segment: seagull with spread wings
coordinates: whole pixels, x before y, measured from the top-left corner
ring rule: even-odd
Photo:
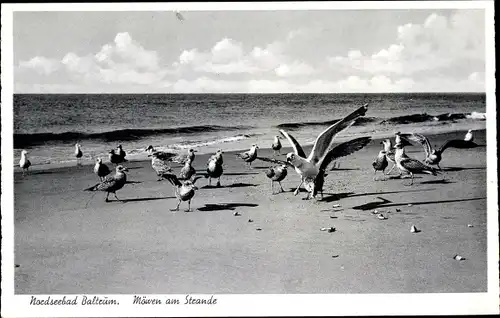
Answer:
[[[445,150],[449,148],[467,149],[479,146],[473,142],[459,139],[455,139],[446,141],[440,148],[433,148],[430,143],[427,137],[417,133],[408,134],[405,138],[419,143],[423,146],[426,156],[425,163],[431,165],[436,165],[441,171],[441,167],[439,165],[442,159],[442,155]]]
[[[320,174],[322,166],[328,157],[335,158],[335,155],[328,156],[332,146],[332,142],[334,138],[338,133],[354,124],[355,120],[360,117],[365,115],[368,103],[353,112],[329,127],[318,136],[308,157],[306,157],[305,152],[295,138],[282,129],[279,131],[290,143],[294,149],[294,153],[288,153],[286,157],[287,162],[293,165],[296,171],[301,177],[301,182],[293,194],[297,195],[302,184],[304,184],[309,193],[308,198],[315,195],[317,191],[316,178]],[[322,177],[324,177],[324,172],[322,172],[318,181],[321,182]]]
[[[197,175],[193,180],[189,180],[181,182],[174,174],[166,174],[165,177],[175,188],[175,195],[179,201],[176,208],[170,211],[178,211],[180,205],[182,201],[188,201],[188,209],[184,212],[190,212],[191,210],[190,206],[192,198],[194,197],[195,193],[198,189],[195,185],[196,180],[202,177]]]

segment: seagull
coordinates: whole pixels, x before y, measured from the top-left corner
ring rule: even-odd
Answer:
[[[124,159],[125,159],[126,155],[126,152],[122,149],[122,145],[121,144],[117,146],[118,150],[117,155]]]
[[[222,152],[220,152],[220,158],[218,155],[217,157],[217,153],[210,158],[207,163],[207,173],[206,178],[210,179],[209,180],[209,187],[211,184],[211,179],[214,178],[218,178],[217,185],[215,186],[219,187],[221,186],[220,182],[220,178],[223,173],[222,155]]]
[[[119,163],[127,162],[128,160],[122,157],[117,154],[116,154],[114,149],[111,149],[109,153],[109,158],[110,162],[116,165],[121,164]]]
[[[248,163],[251,168],[251,164],[257,157],[257,149],[259,148],[257,145],[253,144],[250,150],[240,154],[236,154],[237,156],[241,158],[246,162]]]
[[[173,174],[166,174],[165,177],[175,188],[175,194],[179,201],[176,208],[170,211],[178,211],[180,205],[182,201],[188,201],[188,209],[184,212],[191,212],[190,203],[195,194],[195,191],[199,189],[194,185],[197,179],[201,178],[201,176],[195,177],[193,181],[189,180],[182,182]]]
[[[395,159],[399,169],[410,174],[411,178],[411,186],[413,183],[413,174],[430,174],[434,176],[437,176],[438,171],[434,168],[426,165],[418,160],[406,156],[404,150],[404,146],[400,144],[397,144],[394,146],[396,150],[395,155]]]
[[[266,176],[272,181],[271,186],[272,192],[274,195],[274,182],[278,182],[278,183],[280,187],[280,192],[284,192],[281,183],[286,177],[288,173],[287,168],[287,164],[283,164],[273,167],[269,168],[266,172]]]
[[[23,176],[25,175],[25,171],[28,172],[29,172],[29,168],[31,165],[31,163],[27,157],[28,152],[26,150],[22,150],[21,153],[21,157],[19,163],[20,168],[24,169],[23,170]]]
[[[385,173],[385,169],[386,169],[388,165],[387,154],[385,150],[381,150],[378,155],[376,159],[372,162],[372,165],[375,171],[373,180],[375,180],[377,170],[378,171],[382,171],[384,175]]]
[[[312,195],[315,193],[314,186],[314,182],[320,171],[320,167],[327,154],[334,137],[340,132],[353,124],[358,117],[364,116],[367,110],[367,104],[364,105],[329,127],[318,136],[307,159],[305,153],[299,143],[290,135],[285,131],[281,129],[280,132],[283,136],[287,138],[295,151],[292,153],[287,153],[286,160],[293,165],[296,171],[301,177],[301,181],[293,195],[297,195],[302,184],[307,180],[308,180],[307,184],[314,187],[309,189],[308,193]]]
[[[197,152],[197,150],[191,149],[189,149],[187,154],[177,154],[176,156],[171,158],[170,161],[180,164],[185,164],[186,160],[191,160],[191,162],[194,162],[195,156],[195,152]]]
[[[80,161],[83,155],[83,153],[80,147],[82,146],[78,143],[76,143],[75,146],[75,156],[77,159],[77,165],[80,164]]]
[[[432,148],[431,144],[427,138],[421,134],[413,133],[414,134],[409,134],[407,138],[411,140],[419,143],[423,146],[426,156],[425,163],[431,165],[436,165],[441,170],[442,170],[439,164],[442,159],[442,154],[446,149],[451,147],[454,148],[464,149],[477,147],[478,145],[471,141],[462,140],[458,139],[450,140],[446,141],[440,148],[436,149]]]
[[[280,136],[275,136],[274,139],[272,146],[273,151],[274,149],[274,153],[275,155],[277,151],[279,155],[280,154],[280,150],[282,147],[282,145],[280,141]]]
[[[129,170],[121,165],[116,166],[116,174],[112,176],[108,176],[104,178],[104,180],[97,184],[84,190],[85,191],[100,191],[107,192],[105,202],[109,202],[108,197],[110,193],[113,193],[115,197],[118,201],[122,201],[116,196],[116,191],[121,189],[125,185],[127,177],[124,172]]]
[[[191,164],[191,160],[189,159],[187,159],[184,166],[181,170],[179,175],[179,179],[183,180],[187,180],[191,179],[192,176],[196,174],[196,170],[195,169]]]
[[[319,191],[323,200],[323,193],[324,179],[327,175],[325,172],[329,164],[336,159],[349,155],[363,148],[371,141],[371,137],[361,137],[343,143],[333,148],[333,144],[329,147],[319,168],[319,172],[314,181],[307,179],[304,182],[306,189],[313,189],[309,193],[308,197],[315,197]]]
[[[147,157],[151,157],[151,165],[153,169],[156,173],[159,178],[157,181],[160,181],[164,179],[164,175],[172,172],[172,170],[168,163],[170,157],[165,157],[166,153],[160,152],[154,152]],[[171,154],[169,155],[175,156],[175,154]]]
[[[150,145],[144,150],[150,154],[147,156],[151,156],[154,153],[156,153],[156,157],[160,158],[159,159],[171,161],[172,160],[167,160],[177,156],[177,154],[175,153],[165,152],[156,150],[152,145]]]
[[[389,175],[394,168],[395,166],[397,169],[397,165],[395,159],[395,152],[390,139],[386,139],[381,142],[384,146],[384,149],[387,161],[391,163],[393,163],[393,165],[389,171],[385,174]],[[402,173],[400,170],[399,172],[400,176]]]
[[[474,138],[472,132],[472,130],[468,130],[468,131],[464,138],[464,141],[468,141],[472,142]]]
[[[111,173],[110,168],[109,170],[108,166],[103,163],[101,158],[97,158],[96,161],[96,163],[94,167],[94,173],[96,173],[100,179],[102,182],[104,178],[105,177]]]
[[[223,163],[223,156],[222,158],[223,151],[220,149],[218,149],[215,154],[210,157],[207,163],[208,163],[212,160],[216,160],[218,164],[222,165]]]

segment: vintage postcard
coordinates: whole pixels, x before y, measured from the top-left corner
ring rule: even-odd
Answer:
[[[2,315],[6,317],[205,316],[287,316],[493,314],[499,312],[498,229],[494,23],[493,1],[444,1],[374,2],[323,2],[2,4],[2,141]]]

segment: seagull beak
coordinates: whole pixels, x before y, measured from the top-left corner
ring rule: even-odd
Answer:
[[[128,171],[126,172],[130,171],[125,167],[124,166],[123,171]]]
[[[151,157],[153,155],[149,154],[148,157]]]
[[[198,190],[199,188],[195,186],[193,188],[194,190]]]

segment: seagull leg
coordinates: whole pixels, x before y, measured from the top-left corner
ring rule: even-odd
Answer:
[[[117,200],[117,201],[124,202],[118,198],[115,192],[114,195]]]
[[[180,203],[181,205],[181,201],[180,198],[176,208],[174,209],[170,209],[170,211],[178,211],[179,209]]]
[[[442,170],[442,169],[439,164],[438,162],[437,167],[440,169],[438,170]]]
[[[211,186],[211,177],[209,175],[209,186]]]
[[[216,186],[219,187],[221,187],[220,178],[219,176]]]
[[[276,194],[274,192],[274,182],[275,181],[271,180],[271,185],[272,195]]]
[[[392,171],[396,165],[397,164],[393,164],[392,168],[387,172],[387,175],[389,175]]]
[[[109,194],[109,193],[108,191],[105,199],[105,202],[109,202],[108,198]]]
[[[373,180],[376,181],[376,174],[377,170],[375,170],[374,173]]]
[[[184,211],[187,212],[191,212],[191,210],[190,206],[191,200],[189,200],[188,203],[188,209]]]
[[[282,192],[284,192],[284,189],[283,189],[280,181],[279,183],[281,191]]]
[[[294,195],[298,195],[300,188],[302,185],[304,181],[302,180],[304,179],[302,179],[299,185],[295,191],[294,190]]]

